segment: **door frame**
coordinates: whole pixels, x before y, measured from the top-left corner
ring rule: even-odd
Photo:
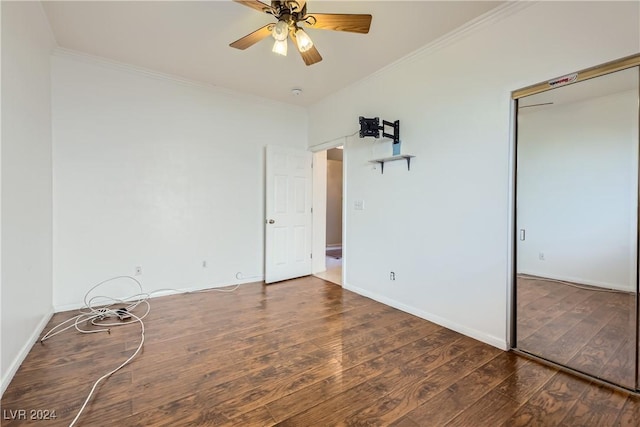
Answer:
[[[325,191],[321,194],[313,191],[313,226],[312,251],[314,258],[319,257],[323,259],[324,268],[321,270],[317,270],[312,266],[312,274],[319,273],[326,270],[326,262],[325,258],[326,250],[326,179],[327,169],[326,162],[322,165],[318,165],[314,160],[313,170],[314,190],[316,187],[316,181],[320,175],[324,181]],[[347,256],[348,246],[346,239],[347,231],[347,224],[346,220],[347,208],[347,184],[348,180],[346,164],[348,156],[348,136],[344,136],[331,141],[316,145],[310,148],[315,160],[315,155],[336,147],[343,146],[343,175],[342,188],[343,192],[342,211],[342,269],[341,286],[346,287]],[[317,226],[321,222],[322,227]],[[324,234],[318,237],[318,233]],[[317,244],[321,241],[322,245]]]
[[[532,355],[517,348],[517,250],[519,235],[517,221],[517,157],[518,153],[517,126],[518,103],[521,98],[593,78],[640,66],[640,54],[636,54],[592,67],[512,91],[511,96],[510,126],[511,136],[510,152],[511,164],[510,170],[511,178],[510,204],[511,208],[509,226],[511,237],[509,241],[509,250],[511,258],[508,275],[510,284],[507,291],[509,319],[507,326],[508,347],[518,353],[595,382],[636,394],[640,392],[640,279],[640,158],[638,172],[638,207],[636,231],[636,293],[635,297],[636,307],[636,315],[635,376],[634,381],[636,389],[631,389],[593,376],[587,373]],[[637,133],[640,141],[640,125]]]

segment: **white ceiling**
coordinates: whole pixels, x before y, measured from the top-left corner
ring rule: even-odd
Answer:
[[[288,57],[271,53],[272,39],[264,40],[244,51],[230,48],[228,44],[275,19],[230,0],[211,1],[44,1],[43,5],[59,47],[192,80],[298,105],[308,105],[372,73],[451,31],[502,3],[479,1],[341,1],[308,0],[308,12],[339,13],[368,13],[373,15],[371,29],[367,35],[311,29],[307,31],[325,60],[307,68],[290,42]],[[292,88],[303,88],[303,94],[295,97],[291,92]]]

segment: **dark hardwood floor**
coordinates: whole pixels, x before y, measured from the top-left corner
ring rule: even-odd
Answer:
[[[102,383],[77,425],[85,426],[329,426],[333,425],[402,426],[533,426],[552,425],[581,426],[637,426],[640,419],[640,400],[626,393],[603,387],[498,349],[355,294],[317,278],[309,277],[267,286],[260,284],[243,285],[234,293],[198,293],[151,299],[151,312],[146,321],[146,341],[142,353],[132,363]],[[35,345],[2,398],[3,419],[20,410],[56,410],[57,419],[48,421],[2,420],[2,425],[69,425],[96,379],[125,360],[136,349],[141,330],[136,326],[113,329],[111,334],[81,335],[71,330],[44,343]],[[49,327],[69,317],[75,313],[56,313]]]
[[[565,283],[527,276],[517,278],[518,299],[517,310],[517,347],[534,354],[592,375],[629,388],[634,388],[635,376],[636,310],[634,293],[604,291],[590,287],[578,287]]]

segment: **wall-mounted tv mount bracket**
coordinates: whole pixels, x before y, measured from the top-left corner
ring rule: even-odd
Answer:
[[[371,118],[367,118],[360,116],[359,119],[360,127],[359,138],[371,137],[380,138],[380,130],[382,133],[383,137],[392,139],[394,144],[400,143],[400,121],[391,122],[383,120],[383,124],[381,127],[379,117]],[[393,134],[385,132],[387,127],[391,127],[393,130]]]
[[[372,160],[369,162],[380,164],[382,175],[384,172],[384,166],[385,162],[406,159],[408,171],[410,168],[410,162],[414,155],[404,155],[400,154],[400,121],[390,122],[383,119],[383,125],[380,127],[380,120],[378,117],[372,118],[366,118],[361,116],[359,117],[360,129],[359,134],[360,138],[369,137],[379,138],[381,130],[383,137],[392,139],[394,144],[393,151],[393,156],[389,157]],[[393,128],[393,134],[384,131],[389,127]]]

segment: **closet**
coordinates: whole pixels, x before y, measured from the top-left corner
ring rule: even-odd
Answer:
[[[516,135],[514,258],[512,345],[516,350],[581,374],[630,390],[638,390],[638,202],[640,54],[537,84],[514,92]]]

